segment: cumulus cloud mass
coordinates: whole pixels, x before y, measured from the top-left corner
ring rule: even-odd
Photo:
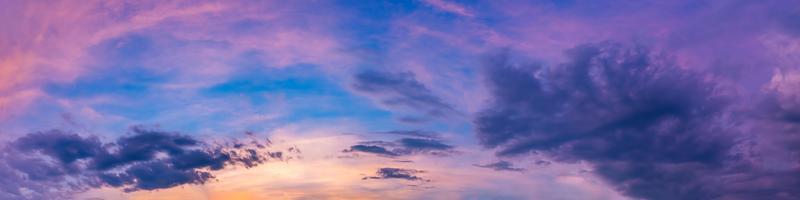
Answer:
[[[40,199],[54,191],[79,191],[91,188],[107,186],[124,188],[124,191],[151,190],[167,188],[185,184],[202,184],[214,178],[211,172],[235,165],[247,167],[253,167],[272,158],[257,147],[232,147],[211,145],[186,135],[141,127],[133,127],[128,135],[109,143],[102,142],[95,136],[82,136],[75,133],[58,130],[31,133],[11,142],[4,147],[2,170],[5,174],[2,194],[5,199],[26,198]]]

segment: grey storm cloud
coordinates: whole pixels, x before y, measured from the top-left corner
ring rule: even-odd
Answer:
[[[478,113],[474,120],[478,138],[484,146],[496,149],[499,156],[509,157],[529,153],[540,153],[562,162],[586,161],[593,164],[595,172],[620,191],[632,197],[648,199],[796,199],[800,193],[796,158],[792,161],[795,167],[784,170],[767,170],[754,162],[749,162],[753,155],[742,155],[744,141],[755,133],[746,131],[737,126],[748,119],[734,113],[731,105],[738,99],[709,75],[687,70],[676,65],[669,56],[654,52],[643,46],[606,42],[581,45],[565,52],[569,61],[562,64],[548,66],[536,65],[522,66],[510,63],[508,54],[499,55],[487,61],[484,69],[485,81],[493,97],[489,107]],[[793,112],[777,109],[778,118],[794,122]]]
[[[370,70],[366,70],[355,75],[355,83],[351,86],[356,90],[371,95],[375,95],[384,104],[388,106],[405,108],[415,110],[423,113],[428,116],[444,117],[458,113],[451,105],[445,102],[424,85],[416,80],[412,73],[404,72],[387,72]]]
[[[119,187],[126,191],[151,190],[167,188],[185,184],[202,184],[215,177],[210,172],[234,165],[252,167],[272,159],[283,159],[282,152],[263,152],[264,145],[229,147],[222,145],[213,146],[187,135],[138,126],[131,128],[130,134],[110,143],[103,143],[97,137],[89,136],[58,130],[30,133],[6,144],[0,159],[0,199],[42,199],[55,198],[72,192],[101,187]],[[23,191],[34,191],[31,195]]]

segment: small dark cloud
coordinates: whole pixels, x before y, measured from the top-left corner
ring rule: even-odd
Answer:
[[[392,168],[381,168],[376,172],[376,176],[369,176],[362,178],[363,180],[372,179],[402,179],[412,181],[430,181],[416,175],[421,173],[425,173],[425,171],[412,169]]]
[[[257,146],[241,146],[237,148],[225,146],[211,146],[190,136],[177,133],[139,127],[132,127],[129,135],[122,137],[111,143],[104,143],[92,136],[83,136],[73,133],[57,130],[33,133],[21,137],[9,143],[3,150],[4,154],[0,155],[0,192],[1,199],[37,199],[60,198],[64,195],[88,189],[107,186],[122,188],[126,191],[151,190],[167,188],[187,184],[202,184],[213,178],[211,171],[219,170],[229,166],[253,167],[268,160],[281,160],[285,158],[282,152],[261,152]],[[25,195],[24,190],[33,191],[35,196]]]
[[[359,152],[370,153],[379,155],[392,157],[400,155],[396,153],[388,150],[385,148],[380,146],[368,145],[364,145],[358,144],[360,145],[354,145],[350,147],[351,148],[344,151],[345,152]]]
[[[374,95],[381,100],[384,105],[415,110],[423,113],[428,116],[444,117],[458,113],[452,106],[446,103],[431,91],[424,85],[416,80],[413,74],[407,72],[397,73],[368,70],[359,73],[355,75],[355,82],[352,87],[356,90],[370,95]]]
[[[511,162],[505,161],[498,161],[498,162],[482,165],[474,165],[478,167],[479,167],[492,169],[496,171],[515,171],[520,172],[525,170],[522,168],[515,168]]]
[[[425,138],[434,139],[439,139],[440,137],[436,132],[420,130],[392,130],[394,131],[374,132],[372,133],[381,134],[387,134],[404,136],[415,137]]]
[[[382,156],[392,157],[416,154],[427,154],[441,156],[449,155],[455,152],[454,147],[450,145],[446,144],[439,140],[422,138],[403,138],[394,142],[382,141],[366,141],[350,147],[342,152],[361,152],[374,154]]]
[[[550,161],[542,160],[538,160],[534,162],[535,165],[542,166],[547,166],[551,164],[551,162]]]
[[[385,141],[375,140],[373,141],[365,141],[359,142],[359,144],[364,145],[371,145],[385,147],[396,147],[400,145],[395,142]]]
[[[430,150],[448,150],[454,148],[451,146],[443,143],[437,140],[429,139],[406,138],[404,138],[399,141],[404,147],[423,151]]]

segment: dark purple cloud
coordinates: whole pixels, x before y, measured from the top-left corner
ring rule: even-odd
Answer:
[[[372,179],[402,179],[412,181],[430,181],[416,175],[420,173],[425,173],[425,171],[413,169],[393,168],[381,168],[376,172],[376,176],[369,176],[362,178],[363,180]]]
[[[579,46],[567,51],[568,62],[552,66],[520,66],[510,63],[507,57],[501,56],[487,62],[485,69],[486,82],[493,96],[491,106],[479,113],[475,120],[478,138],[484,146],[498,149],[499,156],[511,156],[529,153],[542,153],[562,162],[587,161],[595,166],[595,172],[620,191],[633,197],[651,199],[789,199],[800,197],[797,175],[790,170],[767,170],[746,160],[742,154],[744,141],[752,134],[738,126],[745,118],[736,114],[733,104],[738,98],[716,82],[712,75],[695,72],[679,67],[667,56],[640,46],[606,42]]]
[[[406,138],[404,138],[398,141],[405,147],[420,150],[448,150],[454,148],[450,145],[448,145],[441,142],[437,140],[431,139]]]
[[[454,146],[446,144],[441,140],[422,137],[423,138],[402,138],[394,142],[384,141],[370,141],[360,142],[360,144],[353,145],[348,149],[346,149],[342,152],[361,152],[374,154],[382,156],[391,157],[420,154],[424,154],[440,156],[446,156],[455,153]]]
[[[57,159],[60,162],[64,164],[70,164],[79,159],[91,157],[98,155],[102,150],[101,144],[98,139],[93,137],[85,138],[73,133],[65,133],[54,129],[53,131],[41,132],[29,134],[18,139],[14,144],[16,149],[23,151],[38,151],[43,154]],[[50,138],[46,140],[41,138]]]
[[[420,130],[392,130],[394,131],[374,132],[372,133],[382,134],[386,134],[397,135],[415,137],[425,138],[434,139],[438,139],[441,137],[436,132]]]
[[[474,165],[478,167],[479,167],[492,169],[496,171],[515,171],[520,172],[525,170],[523,168],[519,168],[513,167],[513,163],[506,161],[498,161],[498,162],[482,165]]]
[[[413,74],[406,72],[398,73],[367,70],[359,73],[355,75],[355,82],[352,87],[356,90],[367,94],[374,95],[381,100],[382,103],[389,106],[415,110],[423,113],[428,116],[441,117],[449,116],[458,113],[451,105],[445,102],[431,91],[424,85],[416,80]]]
[[[117,140],[115,144],[118,149],[115,153],[104,153],[93,159],[94,163],[93,167],[102,170],[113,168],[117,166],[128,164],[132,162],[151,160],[156,156],[156,153],[162,152],[172,156],[183,156],[187,148],[195,146],[201,143],[193,138],[175,133],[163,132],[156,130],[150,130],[139,127],[134,127],[130,130],[135,134],[128,137],[123,137]]]
[[[349,148],[349,149],[343,151],[346,152],[362,152],[375,154],[383,156],[387,156],[391,157],[398,156],[400,155],[383,147],[374,145],[369,145],[357,144],[359,145],[354,145]]]
[[[185,184],[201,184],[214,178],[210,171],[220,170],[228,166],[237,165],[247,167],[252,167],[271,159],[283,160],[283,152],[261,152],[259,147],[241,146],[237,148],[222,146],[212,146],[187,135],[142,127],[132,127],[129,135],[122,137],[111,143],[103,143],[97,138],[59,130],[32,133],[16,139],[5,146],[0,162],[0,173],[3,177],[0,181],[1,199],[29,199],[64,198],[68,193],[106,186],[123,188],[127,192],[142,190],[151,190],[167,188]],[[24,194],[25,190],[34,191],[34,196]]]

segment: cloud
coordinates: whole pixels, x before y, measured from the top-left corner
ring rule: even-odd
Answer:
[[[386,149],[386,148],[379,146],[358,144],[360,145],[354,145],[350,147],[351,148],[344,151],[345,152],[362,152],[375,154],[379,155],[392,157],[394,156],[398,156],[399,154],[392,151]]]
[[[64,164],[71,164],[77,160],[97,156],[102,149],[100,141],[94,137],[85,138],[73,133],[66,133],[56,130],[44,132],[32,133],[17,139],[13,144],[16,149],[24,152],[37,151],[45,155],[55,159]]]
[[[454,146],[446,144],[437,139],[423,138],[402,138],[394,142],[382,141],[370,141],[360,142],[360,144],[352,145],[349,149],[345,149],[343,152],[347,153],[352,152],[360,152],[369,153],[382,156],[391,157],[421,154],[440,156],[446,156],[455,153]]]
[[[356,90],[371,95],[375,95],[386,106],[416,110],[429,116],[440,117],[450,116],[459,113],[454,108],[436,95],[424,85],[417,81],[412,73],[406,72],[384,72],[380,71],[366,70],[355,75],[355,83],[351,86]]]
[[[579,46],[567,51],[568,63],[552,66],[517,66],[510,63],[507,57],[501,56],[487,62],[485,69],[486,82],[494,97],[490,107],[479,113],[475,120],[478,138],[484,146],[498,149],[498,155],[511,156],[534,152],[551,156],[557,161],[587,161],[593,164],[596,172],[619,190],[633,197],[652,199],[701,199],[718,198],[726,194],[716,180],[735,160],[729,155],[734,145],[735,130],[726,127],[726,105],[730,104],[724,89],[700,74],[681,69],[665,56],[641,46],[605,42]]]
[[[800,92],[795,85],[800,82],[800,74],[797,69],[777,70],[772,78],[763,88],[762,93],[757,96],[755,102],[747,104],[746,111],[747,120],[742,122],[745,132],[746,140],[740,144],[737,153],[741,160],[738,164],[740,169],[733,171],[736,175],[724,180],[731,197],[742,199],[792,199],[800,197],[800,191],[797,186],[800,182],[800,153],[800,121],[798,117],[800,113]]]
[[[762,112],[758,114],[766,114],[762,117],[775,121],[794,123],[800,122],[800,90],[796,86],[800,81],[800,71],[796,70],[780,70],[775,73],[770,81],[765,87],[766,93],[762,100],[762,104],[760,108]]]
[[[344,48],[343,39],[329,27],[338,26],[341,15],[337,7],[325,2],[313,2],[281,4],[271,1],[233,1],[223,4],[201,0],[190,2],[168,0],[157,3],[148,1],[126,2],[111,2],[93,1],[80,4],[19,1],[0,1],[0,23],[7,27],[0,34],[0,122],[9,127],[28,131],[27,126],[39,126],[26,117],[43,118],[57,112],[71,113],[80,118],[89,109],[107,121],[131,120],[120,124],[133,124],[141,122],[142,118],[169,117],[178,109],[198,104],[201,100],[193,90],[224,80],[244,66],[237,58],[252,53],[264,68],[278,68],[301,65],[330,66],[352,66],[354,60]],[[136,112],[126,109],[165,96],[173,99],[178,96],[193,103],[178,106],[165,99],[158,111]],[[168,89],[171,95],[151,96]],[[28,11],[48,10],[31,16]],[[303,15],[303,10],[312,11],[317,15]],[[24,132],[13,133],[18,136]]]
[[[467,9],[460,5],[450,2],[448,2],[444,0],[425,0],[424,2],[437,9],[455,14],[466,17],[474,17],[474,14],[472,13]]]
[[[421,150],[448,150],[453,148],[453,146],[445,144],[437,140],[429,139],[406,138],[404,138],[399,141],[402,145],[403,146],[407,148]]]
[[[372,179],[403,179],[411,181],[430,181],[416,175],[420,173],[425,173],[425,171],[413,169],[393,168],[381,168],[376,172],[376,176],[369,176],[362,178],[363,180]]]
[[[440,137],[437,133],[429,131],[419,130],[392,130],[394,131],[374,132],[372,133],[383,134],[388,134],[405,136],[418,137],[432,139],[439,139]]]
[[[31,133],[8,143],[3,150],[4,154],[0,158],[0,173],[5,175],[0,182],[0,197],[7,199],[36,199],[61,197],[73,192],[106,186],[120,188],[127,192],[146,190],[163,189],[185,184],[202,184],[214,178],[211,172],[235,165],[252,167],[271,159],[283,159],[281,152],[267,152],[259,151],[264,145],[230,147],[224,146],[212,146],[187,135],[139,126],[131,127],[130,135],[122,137],[111,143],[103,143],[95,136],[83,136],[73,133],[59,130]]]
[[[513,167],[513,163],[506,161],[498,161],[498,162],[482,165],[476,165],[474,166],[492,169],[496,171],[516,171],[520,172],[526,170],[522,168],[517,168]]]

